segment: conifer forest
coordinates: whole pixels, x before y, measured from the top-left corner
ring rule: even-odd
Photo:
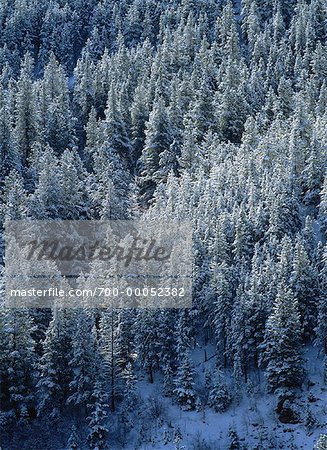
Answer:
[[[0,210],[1,236],[8,221],[33,220],[167,220],[191,220],[193,232],[193,306],[189,308],[84,308],[8,308],[5,304],[5,242],[0,239],[0,450],[299,450],[327,450],[327,1],[319,0],[0,0]]]

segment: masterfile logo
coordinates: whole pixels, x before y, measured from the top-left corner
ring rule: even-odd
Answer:
[[[192,228],[188,221],[165,221],[160,223],[152,221],[25,221],[7,221],[5,228],[5,265],[6,303],[8,307],[49,307],[55,304],[64,307],[78,307],[86,305],[90,307],[191,307],[192,291]],[[60,296],[55,293],[61,292]]]

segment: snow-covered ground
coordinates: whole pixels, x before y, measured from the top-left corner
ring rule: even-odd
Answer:
[[[151,449],[160,449],[173,450],[178,449],[193,450],[228,450],[230,443],[228,432],[231,427],[236,430],[242,448],[253,449],[301,449],[312,450],[320,434],[327,432],[327,388],[322,386],[322,365],[315,349],[310,348],[305,353],[308,378],[310,382],[306,382],[296,401],[301,415],[304,421],[308,404],[312,414],[317,423],[317,428],[312,432],[306,428],[305,423],[293,424],[286,424],[280,423],[275,413],[276,401],[276,396],[266,393],[264,380],[262,374],[252,374],[250,386],[244,386],[243,397],[238,403],[234,402],[225,413],[216,413],[212,408],[207,408],[201,411],[183,411],[168,398],[162,395],[162,380],[156,378],[154,384],[150,385],[147,380],[139,381],[138,388],[141,396],[148,405],[156,399],[162,409],[162,417],[156,419],[149,414],[148,428],[145,432],[147,441],[140,445],[129,443],[126,448],[131,449],[136,448],[144,450]],[[204,363],[204,350],[194,351],[193,357],[196,365],[196,376],[198,386],[203,384],[205,370],[214,366],[214,358]],[[307,398],[310,393],[313,401],[308,403]],[[208,357],[212,354],[213,349],[207,349]],[[176,434],[181,436],[180,443],[176,438]],[[258,384],[253,381],[260,379]],[[137,434],[132,432],[131,437]]]

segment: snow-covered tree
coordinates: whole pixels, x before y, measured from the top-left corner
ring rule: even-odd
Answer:
[[[46,332],[45,339],[43,343],[43,354],[38,365],[39,376],[37,386],[38,405],[37,406],[38,415],[47,414],[49,418],[58,419],[65,404],[67,394],[69,390],[69,384],[71,380],[71,369],[68,363],[68,357],[71,346],[71,338],[69,332],[69,318],[64,309],[54,308],[52,319]]]
[[[167,151],[172,143],[171,132],[171,126],[169,122],[169,117],[162,97],[155,100],[153,109],[150,114],[146,127],[145,136],[145,143],[140,160],[141,172],[140,181],[141,195],[145,202],[148,202],[152,197],[156,185],[160,178],[159,176],[160,172],[160,156],[166,149]]]
[[[213,380],[212,387],[209,394],[209,405],[217,412],[224,412],[228,407],[231,401],[231,396],[227,385],[223,377],[222,371],[217,368],[215,371]]]
[[[282,282],[279,286],[273,310],[266,324],[265,339],[262,346],[263,350],[262,361],[265,365],[265,372],[269,388],[272,392],[279,388],[293,388],[301,386],[303,379],[303,365],[301,353],[301,333],[300,316],[297,302],[292,293]]]
[[[108,448],[107,442],[109,430],[108,427],[108,419],[106,398],[106,394],[100,382],[96,382],[92,394],[92,398],[91,402],[88,406],[90,412],[87,418],[89,432],[87,436],[87,441],[90,449],[93,450],[97,449],[100,450],[104,450]]]
[[[179,362],[175,379],[175,387],[173,393],[177,403],[180,405],[183,410],[194,410],[196,401],[196,396],[194,388],[194,370],[189,356],[187,352],[182,356],[182,358]]]

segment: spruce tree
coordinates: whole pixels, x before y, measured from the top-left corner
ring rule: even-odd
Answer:
[[[94,386],[92,394],[92,399],[88,406],[90,412],[88,417],[87,417],[89,433],[88,432],[87,439],[88,445],[91,450],[96,449],[100,450],[104,450],[108,448],[107,441],[109,430],[107,426],[108,421],[108,417],[107,410],[108,406],[106,402],[107,400],[106,394],[104,389],[99,381],[97,381]]]
[[[172,142],[171,135],[171,129],[167,112],[163,99],[161,98],[155,100],[153,109],[150,114],[146,127],[145,136],[145,143],[140,160],[141,174],[139,181],[141,198],[146,204],[150,201],[153,195],[157,182],[160,181],[160,164],[159,166],[160,156],[165,150],[168,150]]]
[[[37,391],[38,401],[37,410],[39,417],[46,413],[49,418],[55,420],[59,419],[61,413],[67,399],[67,395],[69,391],[69,384],[71,380],[71,369],[68,364],[68,356],[70,352],[71,344],[71,340],[69,332],[69,318],[66,312],[62,309],[54,308],[52,319],[46,332],[45,339],[43,343],[43,354],[39,362],[38,367],[39,377],[38,375]]]
[[[228,407],[231,401],[231,396],[228,387],[223,378],[222,373],[217,367],[214,374],[213,384],[209,394],[209,405],[217,412],[224,412]]]
[[[177,403],[180,405],[183,410],[192,410],[195,408],[196,400],[196,395],[194,389],[194,372],[190,358],[187,351],[181,357],[179,361],[176,375],[175,380],[175,387],[173,393]]]
[[[293,388],[300,387],[302,383],[304,373],[301,352],[301,332],[300,317],[298,308],[298,304],[291,291],[283,283],[278,286],[278,290],[273,310],[266,324],[265,339],[261,349],[263,349],[262,360],[265,366],[265,373],[267,380],[269,390],[274,392],[279,388]]]

